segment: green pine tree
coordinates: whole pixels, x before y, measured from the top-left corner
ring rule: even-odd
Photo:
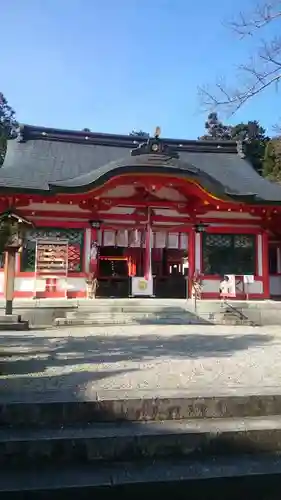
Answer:
[[[266,177],[270,180],[280,182],[281,180],[281,140],[280,136],[275,138],[271,139],[268,143],[266,147],[263,164],[263,173],[264,177]]]
[[[18,125],[15,117],[15,113],[11,106],[9,106],[8,102],[4,95],[0,91],[0,166],[2,165],[5,157],[7,144],[7,139],[12,138]]]

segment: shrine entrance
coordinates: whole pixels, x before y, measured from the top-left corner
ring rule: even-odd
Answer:
[[[106,247],[101,247],[99,252],[98,265],[98,282],[97,297],[128,297],[130,292],[129,265],[129,260],[124,247],[115,247],[110,246]]]
[[[156,297],[161,298],[187,298],[188,290],[188,275],[189,269],[188,254],[186,250],[164,248],[162,249],[152,251],[152,273],[154,277],[154,292]]]
[[[127,230],[121,231],[101,230],[99,236],[99,242],[97,260],[97,276],[98,282],[97,297],[110,297],[123,298],[131,296],[138,296],[133,293],[132,280],[138,277],[142,280],[145,276],[147,254],[146,250],[145,231],[137,230],[132,230],[133,235]],[[153,283],[152,292],[147,295],[159,298],[187,298],[188,294],[189,263],[188,256],[188,238],[186,233],[170,233],[166,231],[154,231],[152,235],[150,252],[151,264],[151,272]],[[145,296],[145,292],[139,295]]]

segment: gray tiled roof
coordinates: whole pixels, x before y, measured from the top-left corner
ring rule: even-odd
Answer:
[[[162,139],[179,152],[179,159],[157,158],[154,163],[143,157],[132,157],[129,152],[145,139],[138,137],[123,136],[67,131],[25,126],[21,131],[19,139],[9,141],[7,153],[4,164],[0,172],[0,187],[1,191],[9,188],[15,190],[68,190],[85,188],[96,183],[101,183],[111,176],[127,170],[135,171],[140,168],[144,171],[160,170],[200,178],[205,186],[216,192],[239,199],[255,198],[255,202],[281,202],[281,186],[270,182],[259,176],[248,162],[237,154],[236,144],[228,141],[220,142],[193,141]]]

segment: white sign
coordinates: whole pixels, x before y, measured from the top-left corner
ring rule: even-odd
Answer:
[[[249,284],[254,283],[254,276],[252,275],[244,275],[243,278],[244,284]]]
[[[143,277],[132,277],[132,288],[131,292],[133,296],[152,296],[153,294],[153,278],[147,280]]]

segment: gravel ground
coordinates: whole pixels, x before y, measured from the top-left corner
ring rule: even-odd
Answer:
[[[266,393],[270,392],[281,393],[281,327],[261,327],[193,325],[187,326],[149,325],[137,326],[88,327],[31,331],[27,333],[1,332],[0,339],[0,401],[60,400],[65,399],[84,400],[116,394],[132,395],[152,392],[154,396],[184,392],[200,394],[205,393],[227,393],[234,391]]]

